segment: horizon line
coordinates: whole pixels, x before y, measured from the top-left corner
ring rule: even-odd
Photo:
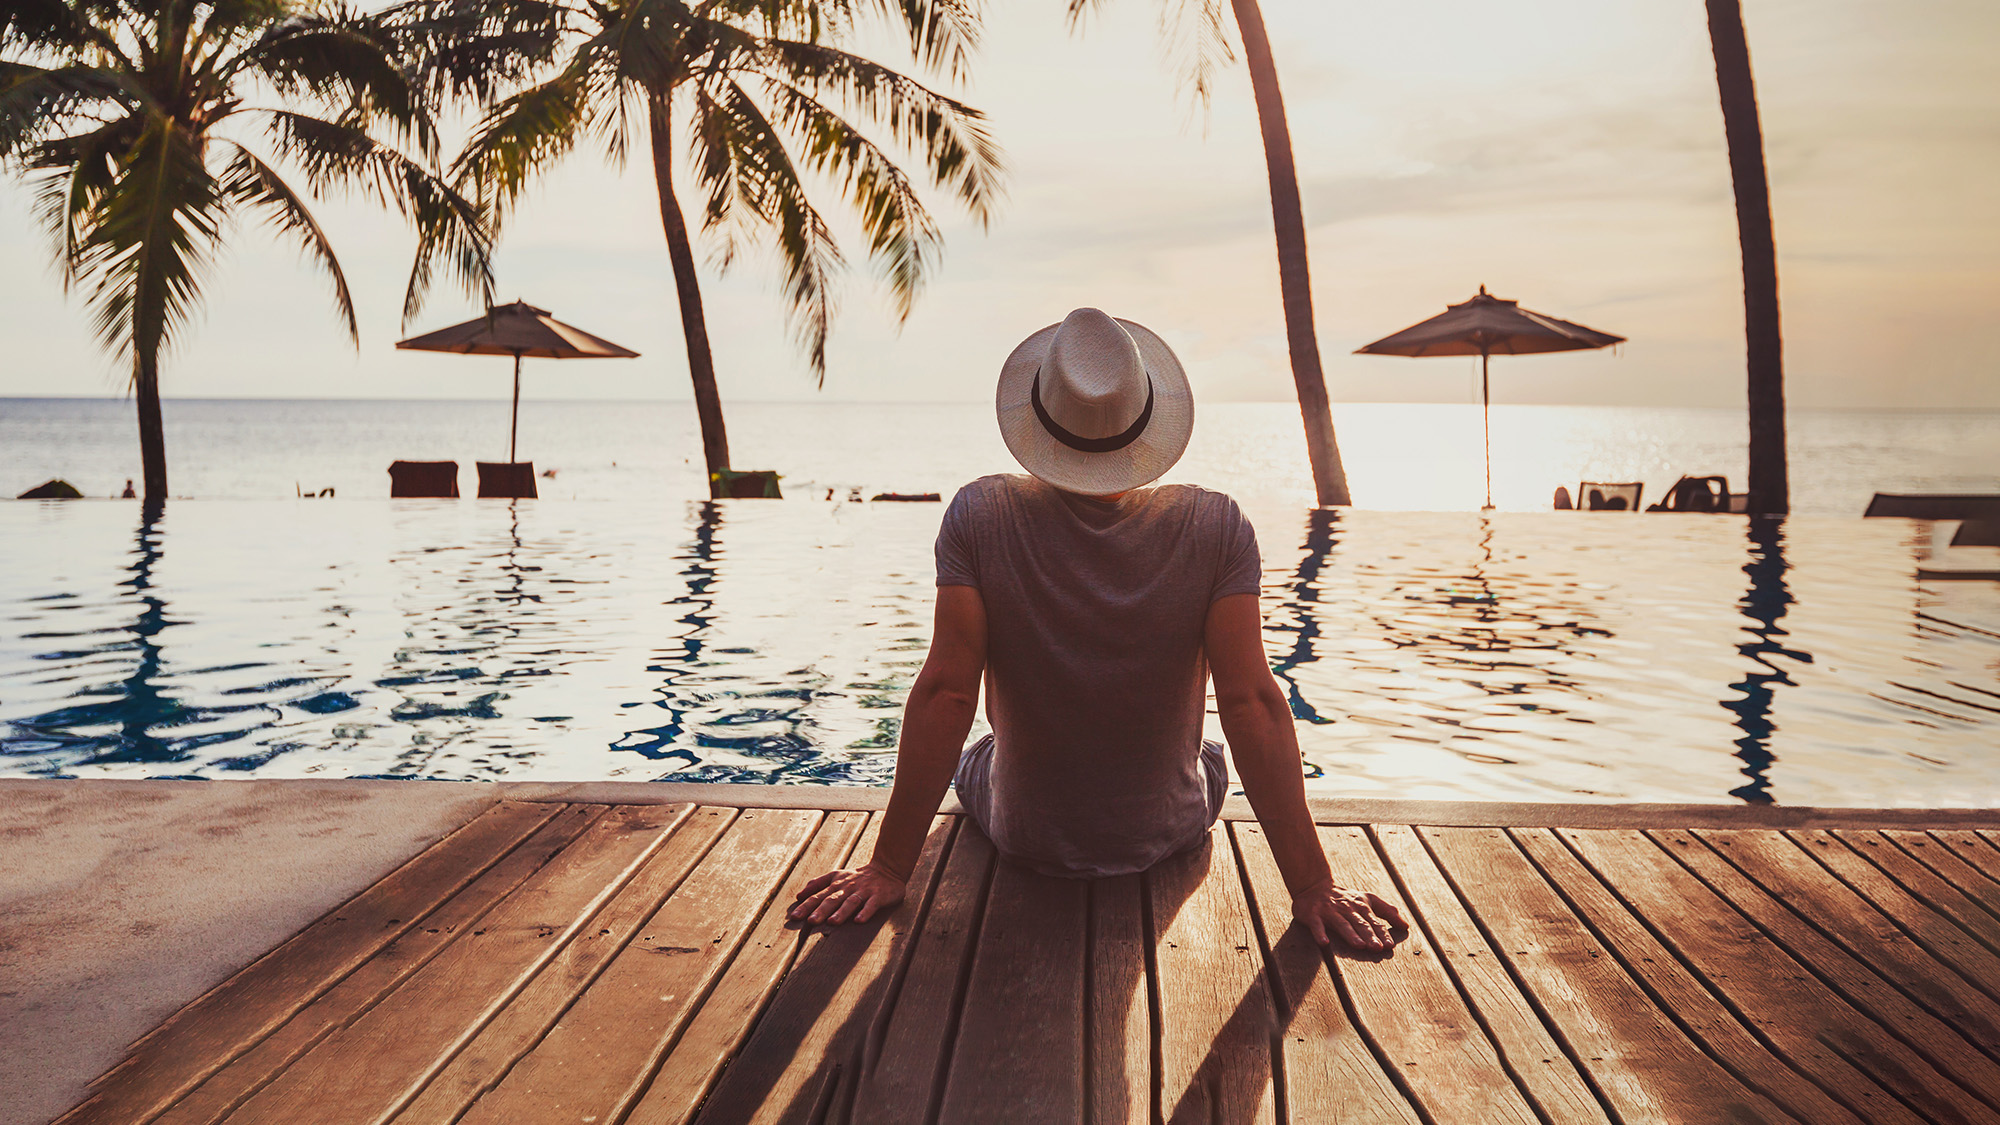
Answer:
[[[506,404],[508,397],[426,397],[162,395],[162,402],[327,403],[479,403]],[[731,400],[733,406],[789,405],[850,406],[991,406],[983,399],[752,399]],[[1969,414],[2000,414],[2000,406],[1867,406],[1791,406],[1786,413]],[[1590,408],[1612,410],[1691,410],[1745,412],[1745,406],[1656,403],[1603,403],[1587,402],[1523,403],[1492,403],[1494,409],[1539,408]],[[29,394],[0,394],[0,403],[42,401],[98,402],[131,402],[132,394]],[[692,398],[536,398],[521,401],[549,404],[649,404],[693,406]],[[1434,406],[1464,408],[1478,407],[1479,403],[1373,399],[1334,400],[1331,406]],[[1211,407],[1231,405],[1297,405],[1293,399],[1214,399],[1205,404]]]

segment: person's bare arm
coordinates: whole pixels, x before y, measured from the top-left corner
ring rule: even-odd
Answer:
[[[983,601],[977,588],[962,586],[939,586],[931,650],[905,704],[893,789],[872,856],[866,867],[828,872],[812,879],[799,893],[788,917],[818,923],[864,922],[901,902],[934,816],[948,788],[975,715],[986,657],[987,625]]]
[[[1204,638],[1220,719],[1243,790],[1260,822],[1293,901],[1293,915],[1323,945],[1333,934],[1360,949],[1383,949],[1395,944],[1390,926],[1406,926],[1396,907],[1372,893],[1357,893],[1335,885],[1306,806],[1299,749],[1289,707],[1271,672],[1263,649],[1261,615],[1255,593],[1218,598],[1208,610]]]

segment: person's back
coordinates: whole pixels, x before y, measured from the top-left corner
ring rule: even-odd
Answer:
[[[1201,643],[1209,607],[1218,597],[1258,591],[1259,567],[1254,532],[1231,499],[1188,484],[1138,489],[1113,501],[1066,492],[1028,475],[982,477],[959,492],[945,516],[938,540],[938,583],[978,588],[988,621],[986,711],[995,738],[981,819],[998,847],[1051,873],[1109,875],[1139,871],[1197,841],[1212,818],[1226,780],[1217,767],[1204,771],[1199,756],[1208,671]]]
[[[1142,871],[1172,853],[1201,846],[1219,813],[1228,779],[1220,745],[1201,741],[1207,681],[1213,676],[1218,718],[1235,751],[1237,772],[1293,899],[1294,916],[1323,944],[1334,934],[1362,948],[1386,948],[1399,917],[1389,903],[1336,887],[1307,811],[1292,716],[1263,653],[1255,534],[1228,496],[1182,484],[1147,488],[1181,456],[1192,432],[1193,403],[1185,373],[1165,341],[1141,326],[1081,308],[1025,340],[1004,362],[995,399],[1001,430],[1010,451],[1032,476],[987,476],[963,488],[947,511],[939,534],[937,620],[930,652],[905,705],[894,788],[869,863],[815,878],[800,892],[791,917],[812,922],[862,921],[902,901],[933,814],[954,779],[967,812],[1005,856],[1054,874],[1088,877]],[[993,736],[963,749],[983,683]]]

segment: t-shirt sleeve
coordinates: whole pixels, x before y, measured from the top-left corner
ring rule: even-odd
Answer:
[[[946,509],[935,544],[936,586],[979,586],[976,543],[973,532],[973,511],[972,485],[960,489]]]
[[[1211,602],[1235,594],[1258,594],[1261,583],[1261,563],[1254,528],[1232,499],[1223,496],[1219,522],[1220,560],[1210,598]]]

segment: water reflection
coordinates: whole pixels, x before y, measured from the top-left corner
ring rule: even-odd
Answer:
[[[882,784],[891,776],[899,710],[928,648],[936,506],[790,503],[398,502],[391,504],[177,503],[172,518],[126,505],[0,506],[0,772],[21,776],[402,776],[568,780],[607,778]],[[1316,793],[1446,798],[1948,804],[2000,799],[1989,750],[2000,727],[2000,585],[1913,581],[1909,525],[1886,521],[1568,514],[1318,512],[1250,510],[1267,548],[1267,637]]]
[[[158,636],[172,624],[167,617],[165,601],[154,592],[154,571],[162,556],[160,527],[165,505],[156,500],[143,504],[128,579],[120,584],[131,590],[140,612],[129,630],[137,658],[116,699],[79,708],[56,721],[82,726],[107,721],[115,723],[119,733],[90,762],[166,762],[186,758],[171,742],[153,734],[154,725],[169,726],[180,709],[172,695],[161,688],[162,651]]]
[[[163,558],[162,527],[164,505],[156,501],[143,504],[129,564],[123,570],[113,604],[124,612],[137,611],[130,623],[95,629],[47,630],[27,635],[31,639],[80,642],[48,654],[47,658],[90,666],[111,662],[132,654],[131,668],[124,676],[108,682],[84,685],[72,696],[93,697],[89,702],[69,704],[12,723],[24,737],[9,738],[8,752],[69,750],[76,765],[177,762],[186,759],[192,746],[157,732],[179,728],[201,717],[187,710],[167,688],[160,634],[179,623],[169,618],[165,599],[156,590],[155,571]],[[50,599],[80,600],[74,592],[67,592]],[[55,768],[38,772],[61,773],[62,765]]]
[[[1267,616],[1266,631],[1293,633],[1294,638],[1289,651],[1271,664],[1274,674],[1285,684],[1293,717],[1309,723],[1324,724],[1334,721],[1321,716],[1316,707],[1305,699],[1293,670],[1318,660],[1315,644],[1322,631],[1318,613],[1308,612],[1306,607],[1320,602],[1318,580],[1338,541],[1339,509],[1315,509],[1308,512],[1303,553],[1289,587],[1291,599],[1277,604]],[[1316,767],[1309,767],[1309,776],[1316,776]]]
[[[609,745],[612,750],[633,752],[654,761],[676,761],[687,767],[700,767],[703,758],[693,748],[680,743],[688,731],[689,701],[698,694],[688,690],[687,682],[699,676],[704,663],[703,652],[715,613],[715,585],[719,576],[719,533],[722,523],[722,506],[712,501],[700,502],[692,541],[683,557],[685,564],[678,574],[685,580],[685,591],[669,603],[679,614],[674,621],[685,629],[677,639],[679,647],[659,653],[645,671],[661,678],[650,705],[667,711],[666,721],[631,731]]]
[[[1787,672],[1772,660],[1780,657],[1802,664],[1812,664],[1812,655],[1787,648],[1781,640],[1790,634],[1780,625],[1794,601],[1787,585],[1783,518],[1751,517],[1745,522],[1750,557],[1743,569],[1751,581],[1737,606],[1753,624],[1746,630],[1754,639],[1738,645],[1736,650],[1756,667],[1730,687],[1741,693],[1739,698],[1722,700],[1722,706],[1732,712],[1743,735],[1735,740],[1736,753],[1743,763],[1742,773],[1750,780],[1729,793],[1748,803],[1772,803],[1770,769],[1775,760],[1770,744],[1776,729],[1771,717],[1775,686],[1795,686]]]

